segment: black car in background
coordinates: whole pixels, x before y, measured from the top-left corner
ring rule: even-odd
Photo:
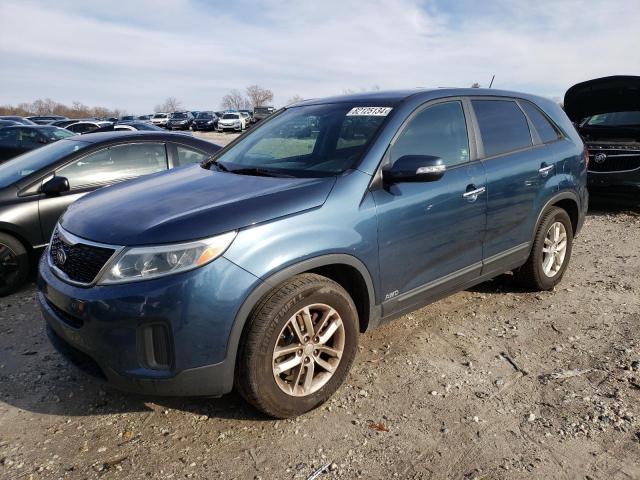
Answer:
[[[251,123],[255,123],[268,117],[275,112],[275,108],[271,106],[262,106],[258,107],[254,107],[253,114],[251,118]]]
[[[115,131],[150,131],[165,132],[165,129],[159,127],[150,123],[142,121],[131,121],[127,122],[120,122],[113,124],[106,125],[95,130],[90,133],[106,132]]]
[[[64,116],[54,115],[45,115],[41,116],[35,116],[25,117],[29,120],[37,124],[44,125],[46,125],[54,121],[67,119],[68,118]]]
[[[52,122],[48,124],[50,126],[54,126],[62,128],[65,128],[75,123],[88,120],[88,121],[92,121],[92,119],[66,119],[64,120],[57,120]]]
[[[0,116],[0,120],[10,120],[25,125],[37,125],[36,123],[26,118],[19,116]]]
[[[588,185],[590,193],[618,197],[629,197],[637,202],[640,197],[640,76],[611,76],[587,81],[573,86],[565,94],[564,107],[569,118],[573,121],[589,150]]]
[[[175,112],[171,114],[168,120],[167,125],[167,129],[172,130],[187,130],[191,127],[194,117],[188,110],[183,112]]]
[[[104,121],[100,121],[86,120],[84,121],[79,121],[65,127],[68,130],[75,133],[82,134],[90,133],[101,128],[106,126],[113,125],[113,122]]]
[[[215,130],[217,126],[218,121],[218,117],[215,112],[211,111],[201,111],[195,118],[192,123],[191,128],[194,131],[206,131]]]
[[[15,125],[2,128],[0,128],[0,163],[6,161],[24,153],[41,147],[45,145],[68,137],[75,136],[75,134],[65,129],[56,127],[35,125]]]
[[[58,218],[72,202],[91,191],[130,179],[178,167],[202,162],[221,148],[213,143],[186,135],[163,132],[145,132],[96,133],[68,138],[26,154],[0,165],[0,296],[8,294],[24,282],[39,250],[47,244]]]

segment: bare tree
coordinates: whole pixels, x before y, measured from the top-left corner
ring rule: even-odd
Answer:
[[[481,86],[478,82],[474,82],[471,86],[471,88],[480,88]]]
[[[25,102],[21,103],[16,106],[10,105],[0,105],[0,115],[18,115],[22,116],[54,114],[66,116],[71,118],[94,117],[100,118],[112,116],[118,116],[119,111],[108,109],[104,107],[89,107],[81,102],[75,101],[71,106],[60,103],[50,99],[38,99],[31,103]]]
[[[174,97],[167,97],[163,103],[156,106],[154,110],[157,112],[163,112],[172,113],[178,110],[182,107],[182,103]]]
[[[297,94],[296,94],[290,98],[287,103],[288,105],[300,102],[304,100],[304,98]]]
[[[249,100],[252,106],[255,107],[263,106],[267,105],[273,101],[274,95],[272,91],[268,89],[262,87],[258,85],[253,85],[246,88],[246,93]]]
[[[221,106],[225,109],[230,109],[234,110],[247,109],[251,107],[250,101],[245,97],[242,94],[239,90],[233,89],[227,94],[222,98]]]

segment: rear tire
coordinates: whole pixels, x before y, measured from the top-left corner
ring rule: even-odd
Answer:
[[[553,207],[544,214],[536,232],[530,255],[526,263],[514,273],[516,281],[525,288],[536,291],[552,290],[561,280],[569,263],[572,251],[573,233],[572,223],[566,211],[557,207]]]
[[[348,293],[337,283],[325,277],[308,273],[296,276],[274,288],[257,306],[249,320],[239,346],[235,383],[237,390],[254,407],[272,417],[281,418],[295,417],[311,410],[325,402],[339,387],[346,377],[355,357],[359,332],[357,310]]]
[[[0,233],[0,297],[5,296],[17,290],[27,279],[29,272],[29,257],[26,249],[21,242],[14,237],[4,233]]]

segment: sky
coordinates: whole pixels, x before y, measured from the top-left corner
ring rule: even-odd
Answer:
[[[560,99],[568,87],[580,81],[615,74],[640,75],[640,0],[483,0],[327,0],[315,1],[253,0],[130,0],[123,2],[64,0],[0,0],[0,104],[13,104],[47,97],[63,103],[78,101],[88,105],[120,109],[135,114],[149,113],[168,96],[176,97],[185,108],[196,110],[218,109],[224,93],[256,84],[273,90],[275,106],[285,105],[292,96],[315,98],[362,90],[471,85],[475,81],[486,87],[495,73],[494,87],[529,92]]]

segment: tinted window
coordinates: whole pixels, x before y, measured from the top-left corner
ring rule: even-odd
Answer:
[[[196,163],[200,163],[209,157],[211,155],[183,146],[177,145],[177,166],[182,166]]]
[[[521,101],[521,104],[525,112],[529,118],[535,129],[538,133],[543,143],[551,142],[557,140],[560,136],[558,131],[544,114],[532,103],[528,101]]]
[[[143,143],[139,144],[120,145],[100,150],[79,159],[57,171],[56,176],[66,176],[72,189],[79,187],[112,182],[166,170],[167,164],[165,148],[164,144]]]
[[[472,100],[473,105],[479,125],[486,157],[488,157],[531,146],[532,142],[527,120],[522,111],[514,101],[504,100]]]
[[[62,128],[43,128],[39,130],[42,135],[50,140],[57,140],[69,137],[74,135],[74,133]]]
[[[17,136],[18,129],[12,128],[4,128],[0,130],[0,147],[16,147],[17,143],[18,135]]]
[[[198,119],[209,119],[213,118],[213,113],[211,112],[200,112],[197,116]]]
[[[239,115],[237,114],[224,114],[222,118],[222,119],[226,120],[231,119],[239,119]]]
[[[39,141],[39,135],[37,130],[27,128],[19,129],[18,139],[22,147],[31,149],[36,148],[42,145]]]
[[[469,161],[469,146],[465,118],[461,102],[456,101],[434,105],[423,110],[416,115],[402,132],[391,150],[392,162],[405,155],[428,155],[440,157],[448,167]]]
[[[94,130],[98,128],[97,126],[89,123],[80,123],[78,124],[74,124],[67,127],[67,129],[73,132],[78,133],[85,133]]]
[[[27,176],[48,166],[60,159],[89,145],[84,142],[72,140],[61,140],[31,151],[17,157],[7,162],[0,164],[0,188],[3,188],[14,183],[22,178]],[[0,130],[0,133],[4,133],[4,130]]]

